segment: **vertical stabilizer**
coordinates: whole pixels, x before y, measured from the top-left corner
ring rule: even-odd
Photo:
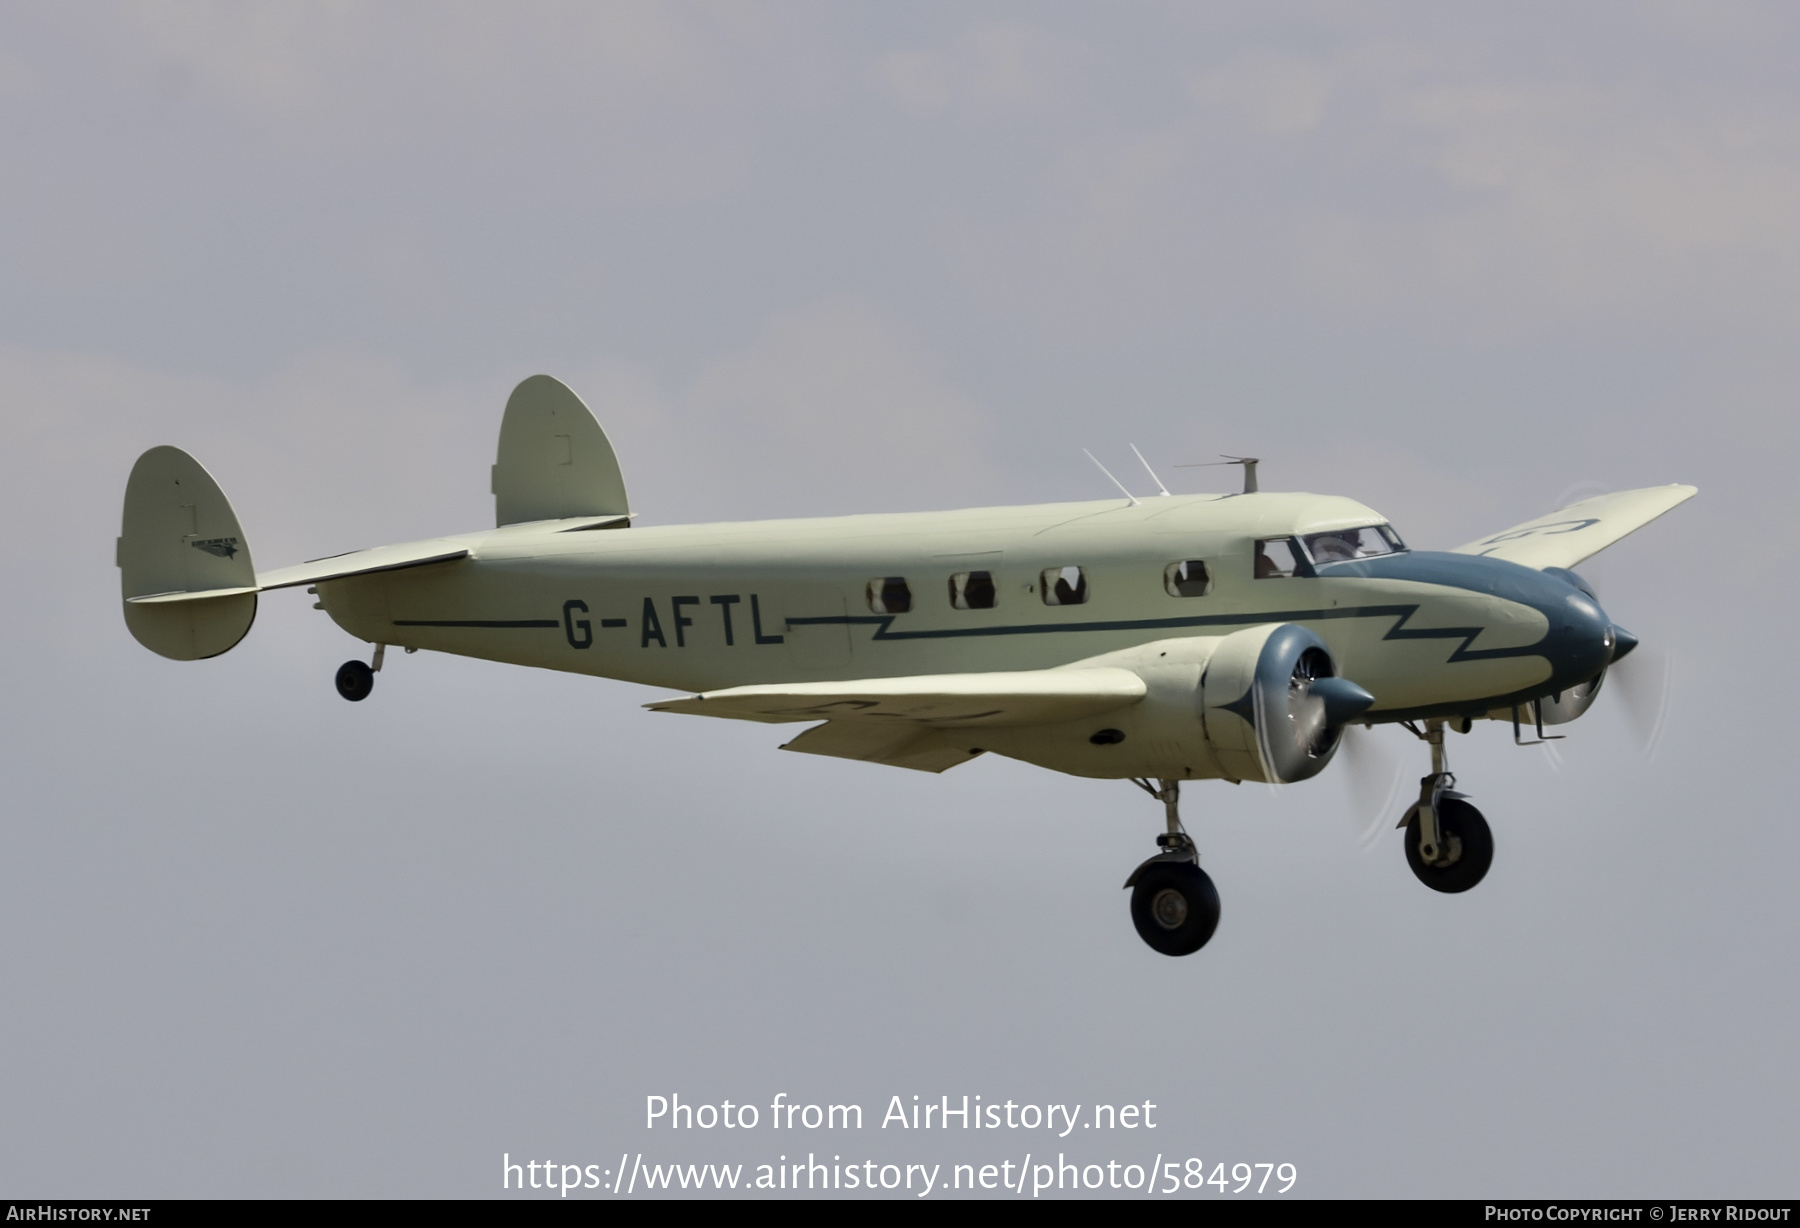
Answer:
[[[589,409],[568,387],[550,376],[538,375],[524,380],[511,394],[504,413],[492,483],[498,525],[602,515],[628,516],[629,506],[621,470],[609,440]]]
[[[170,659],[191,660],[222,655],[243,638],[255,618],[257,586],[251,556],[234,511],[216,482],[194,458],[178,448],[164,446],[150,449],[138,459],[128,480],[116,560],[121,572],[124,617],[129,631],[145,647]]]

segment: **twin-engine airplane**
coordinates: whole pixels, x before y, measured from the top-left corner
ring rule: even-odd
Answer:
[[[538,375],[519,384],[506,406],[492,478],[497,529],[358,551],[259,574],[230,503],[205,469],[180,449],[158,446],[139,458],[128,480],[118,552],[127,628],[144,647],[187,661],[224,654],[249,631],[261,592],[306,584],[338,626],[374,646],[371,660],[344,663],[335,680],[344,699],[365,700],[389,645],[590,674],[689,692],[648,706],[652,710],[810,726],[782,748],[940,773],[987,751],[1078,776],[1131,780],[1165,805],[1161,851],[1130,874],[1132,918],[1142,939],[1162,954],[1186,955],[1206,944],[1219,919],[1219,898],[1177,813],[1182,781],[1298,782],[1324,770],[1349,724],[1403,723],[1430,745],[1431,770],[1401,821],[1411,870],[1435,891],[1464,892],[1482,879],[1493,857],[1491,830],[1448,772],[1443,734],[1486,719],[1541,728],[1575,719],[1593,702],[1607,669],[1637,645],[1569,568],[1693,496],[1695,487],[1675,485],[1601,495],[1443,554],[1410,550],[1380,514],[1345,497],[1259,492],[1248,468],[1245,493],[636,529],[615,451],[586,405],[558,380]]]

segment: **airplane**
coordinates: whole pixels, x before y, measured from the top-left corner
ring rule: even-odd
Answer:
[[[781,748],[939,774],[987,752],[1078,776],[1131,781],[1164,806],[1159,851],[1129,874],[1130,914],[1142,940],[1166,956],[1193,954],[1215,933],[1221,903],[1177,808],[1183,782],[1303,782],[1330,765],[1350,725],[1402,724],[1430,747],[1430,770],[1400,820],[1410,870],[1432,890],[1458,894],[1478,884],[1493,861],[1492,830],[1448,771],[1445,732],[1468,733],[1477,721],[1510,723],[1515,741],[1583,715],[1611,667],[1637,647],[1572,567],[1695,495],[1692,485],[1658,486],[1593,497],[1447,552],[1413,551],[1380,513],[1346,497],[1260,491],[1248,457],[1243,492],[789,520],[635,527],[618,458],[594,414],[565,384],[541,374],[519,383],[506,404],[492,476],[496,528],[351,552],[259,573],[230,502],[200,463],[174,446],[145,451],[128,480],[117,552],[126,627],[145,648],[178,661],[226,653],[250,630],[260,593],[302,585],[339,626],[374,649],[337,670],[336,688],[347,701],[366,701],[389,647],[433,651],[635,682],[682,693],[644,705],[652,711],[807,726]]]

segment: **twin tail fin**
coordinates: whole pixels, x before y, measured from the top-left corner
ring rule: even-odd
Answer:
[[[220,655],[236,645],[250,629],[256,613],[258,587],[249,547],[229,501],[211,475],[193,457],[178,448],[163,446],[146,451],[137,461],[128,480],[116,560],[120,572],[125,623],[133,636],[147,649],[174,660],[194,660]]]
[[[142,454],[128,480],[117,554],[126,626],[141,645],[171,660],[196,660],[220,655],[238,644],[253,624],[259,591],[458,560],[470,554],[467,541],[438,539],[358,551],[257,575],[246,539],[229,501],[205,467],[183,450],[163,445]],[[573,391],[551,376],[536,375],[519,384],[506,403],[492,483],[498,526],[562,520],[564,530],[628,526],[631,514],[617,455],[593,414]]]

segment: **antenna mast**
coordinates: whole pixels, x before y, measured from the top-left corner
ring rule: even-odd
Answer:
[[[1160,496],[1169,497],[1170,493],[1134,444],[1128,444],[1143,466],[1152,478],[1158,488]]]
[[[1140,501],[1113,475],[1106,468],[1091,452],[1084,448],[1084,452],[1100,469],[1125,495],[1133,506],[1140,506]]]
[[[1176,466],[1177,468],[1200,467],[1213,467],[1223,465],[1241,465],[1244,470],[1244,482],[1242,494],[1258,493],[1257,467],[1260,458],[1252,457],[1235,457],[1221,453],[1228,459],[1218,462],[1211,462]]]

